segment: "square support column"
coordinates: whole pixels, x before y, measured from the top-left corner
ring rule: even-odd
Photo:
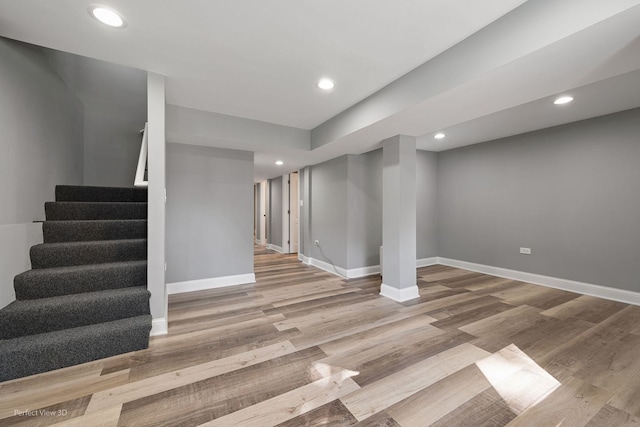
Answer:
[[[398,135],[383,141],[383,255],[382,264],[383,278],[380,294],[399,302],[405,301],[419,297],[416,275],[416,138],[403,135]]]

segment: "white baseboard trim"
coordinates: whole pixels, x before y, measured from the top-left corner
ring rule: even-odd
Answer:
[[[334,266],[326,262],[310,257],[309,256],[307,264],[318,268],[325,271],[343,278],[347,278],[347,270],[343,268],[338,266]]]
[[[152,327],[150,332],[150,336],[154,336],[165,335],[168,333],[168,326],[167,319],[163,317],[164,318],[158,318],[152,319]]]
[[[358,278],[378,274],[380,273],[380,269],[378,265],[351,269],[347,269],[338,266],[334,266],[327,262],[303,255],[299,253],[298,256],[298,260],[307,265],[310,265],[343,278]]]
[[[284,250],[282,247],[272,244],[267,244],[267,249],[273,250],[279,253],[284,254]]]
[[[249,274],[245,274],[219,277],[171,283],[167,283],[167,292],[169,295],[174,294],[212,289],[251,283],[255,283],[255,276],[254,272]]]
[[[417,259],[416,262],[416,268],[420,268],[430,266],[437,265],[438,263],[438,257],[431,257],[429,258]]]
[[[419,297],[419,290],[417,285],[405,288],[400,289],[381,283],[380,295],[391,299],[397,302],[403,302],[411,300]]]
[[[592,296],[619,302],[636,305],[640,305],[640,293],[636,292],[587,283],[530,273],[463,261],[439,257],[437,262],[443,265],[465,269],[491,275],[553,288]]]
[[[370,266],[351,269],[347,269],[347,278],[357,278],[380,274],[380,265],[373,265],[375,266]]]

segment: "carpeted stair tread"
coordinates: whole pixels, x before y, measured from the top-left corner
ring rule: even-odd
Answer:
[[[79,327],[91,324],[107,322],[125,318],[149,314],[149,291],[143,287],[126,288],[28,300],[16,300],[0,311],[0,341],[28,335],[35,335],[59,330]]]
[[[111,356],[147,348],[152,322],[150,311],[150,293],[147,289],[147,189],[61,185],[56,187],[56,202],[45,202],[44,243],[31,247],[30,254],[33,269],[16,276],[14,282],[17,300],[0,310],[0,382],[48,371]]]
[[[132,261],[74,266],[59,267],[29,270],[16,276],[14,280],[14,286],[17,300],[21,300],[52,297],[64,295],[124,288],[137,286],[146,287],[147,283],[147,260]]]
[[[147,237],[147,220],[143,219],[127,220],[84,220],[62,221],[45,221],[43,224],[43,234],[45,243],[81,241],[115,240],[126,239],[138,239]]]
[[[147,219],[147,203],[143,202],[45,202],[45,216],[47,221],[89,220],[140,219]]]
[[[102,241],[45,243],[33,246],[30,250],[30,256],[33,269],[104,263],[140,260],[146,259],[147,253],[147,239],[125,239],[123,240],[106,240]]]
[[[29,336],[8,340],[0,340],[0,382],[48,371],[147,348],[152,320],[151,315],[144,315],[76,328]]]
[[[119,187],[105,187],[87,186],[57,185],[55,191],[56,201],[80,201],[111,202],[116,202],[120,201],[125,202],[147,202],[147,188]]]

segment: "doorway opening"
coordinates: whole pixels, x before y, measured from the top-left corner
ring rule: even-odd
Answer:
[[[299,230],[300,224],[299,211],[299,173],[296,171],[289,174],[289,180],[288,214],[288,236],[287,240],[288,246],[288,253],[298,253],[299,249]]]

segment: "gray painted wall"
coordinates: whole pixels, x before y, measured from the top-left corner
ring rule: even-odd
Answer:
[[[348,189],[348,156],[346,155],[311,167],[312,178],[311,183],[310,206],[310,238],[311,244],[306,244],[307,255],[319,260],[344,268],[347,266],[348,222],[348,203],[347,199]],[[317,239],[320,243],[319,247],[312,244]]]
[[[133,186],[134,177],[141,143],[140,131],[147,120],[147,72],[94,59],[49,49],[43,48],[43,52],[57,72],[81,101],[84,107],[84,184],[104,186]]]
[[[139,132],[143,127],[146,120],[146,108],[139,109],[136,114],[129,114],[126,110],[108,102],[101,102],[96,100],[90,103],[85,103],[85,158],[84,185],[133,187],[142,138]]]
[[[439,256],[635,291],[640,291],[638,264],[640,260],[640,193],[637,188],[640,181],[640,108],[625,112],[468,147],[443,152],[438,155],[438,248]],[[519,255],[519,246],[532,248],[532,255]]]
[[[0,308],[15,300],[13,284],[14,276],[31,268],[29,253],[29,247],[42,242],[41,224],[32,224],[32,220],[44,220],[44,201],[53,201],[55,184],[81,184],[83,170],[82,124],[83,114],[82,105],[55,72],[39,49],[30,45],[6,39],[0,37],[0,127],[2,131],[0,163],[0,253]]]
[[[429,258],[438,256],[437,239],[438,241],[437,229],[437,154],[432,152],[417,150],[416,167],[416,219],[417,259]]]
[[[370,266],[379,264],[379,248],[382,243],[382,148],[374,151],[360,155],[348,155],[348,195],[347,199],[348,219],[348,244],[347,265],[348,269]]]
[[[44,202],[54,200],[54,188],[56,184],[81,184],[83,169],[82,122],[83,112],[81,104],[52,68],[38,48],[22,43],[0,38],[0,121],[2,154],[0,160],[0,224],[24,223],[44,219]]]
[[[281,247],[282,247],[282,202],[283,192],[282,190],[283,180],[282,176],[268,181],[269,185],[269,213],[267,214],[268,218],[268,243]]]
[[[253,194],[253,153],[241,151],[179,144],[167,144],[167,193],[166,226],[167,279],[169,283],[242,274],[253,273]]]

